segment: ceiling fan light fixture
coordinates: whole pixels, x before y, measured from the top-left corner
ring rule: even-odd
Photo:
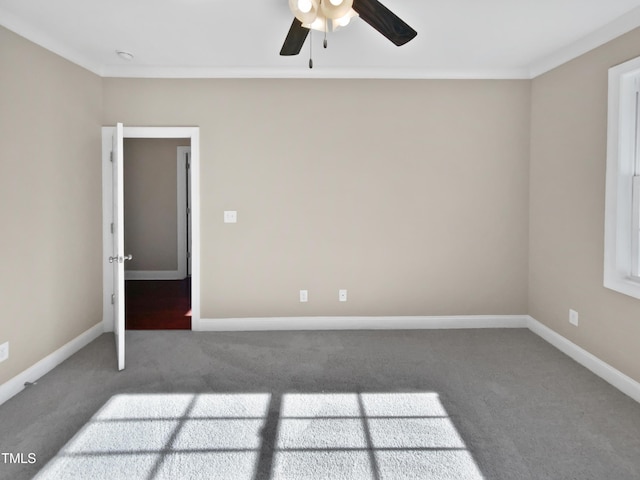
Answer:
[[[325,36],[323,44],[326,49],[327,41],[328,21],[331,20],[331,26],[333,31],[347,25],[354,16],[359,16],[364,22],[368,24],[397,46],[403,45],[415,38],[417,34],[415,30],[386,7],[378,0],[288,0],[290,8],[295,16],[280,52],[282,56],[298,55],[305,41],[310,36],[310,28],[325,32]],[[311,1],[311,9],[306,13],[300,9],[299,5],[305,10],[309,8],[309,3],[299,3]],[[310,69],[313,64],[310,60]]]
[[[322,0],[320,4],[320,9],[322,14],[327,18],[333,20],[344,17],[352,8],[353,4],[353,0]]]
[[[318,15],[319,5],[318,0],[289,0],[289,6],[291,11],[298,20],[303,24],[308,24],[312,23]]]
[[[335,31],[340,28],[345,27],[350,23],[351,19],[358,16],[358,14],[355,10],[351,9],[347,14],[342,17],[332,20],[332,30]]]
[[[320,15],[318,15],[314,21],[309,23],[303,23],[302,26],[306,28],[322,32],[326,32],[327,23],[327,19]]]
[[[297,7],[301,12],[306,13],[310,12],[313,7],[311,0],[298,0],[297,5]]]

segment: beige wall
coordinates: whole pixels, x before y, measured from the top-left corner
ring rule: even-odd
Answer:
[[[529,313],[535,318],[636,380],[640,382],[640,356],[638,352],[640,333],[640,301],[603,288],[604,209],[607,120],[607,82],[608,68],[640,55],[640,28],[532,81],[532,126],[531,143]],[[568,323],[568,312],[571,307],[580,313],[580,325],[577,329]]]
[[[0,28],[0,142],[3,146],[0,181],[0,206],[5,224],[1,247],[7,253],[1,275],[0,342],[11,341],[11,358],[0,365],[1,384],[98,322],[101,316],[100,125],[122,121],[129,125],[197,125],[201,127],[202,317],[285,315],[529,314],[640,382],[637,340],[640,336],[640,301],[602,288],[603,225],[606,141],[607,68],[640,54],[640,30],[630,33],[532,81],[147,80],[101,79]],[[221,223],[223,210],[239,210],[239,224]],[[567,321],[569,307],[580,312],[580,328],[571,327]],[[299,304],[296,293],[302,288],[310,289],[310,303]],[[349,302],[337,303],[338,288],[349,289]]]
[[[147,139],[129,138],[124,140],[124,183],[125,205],[125,252],[133,255],[132,261],[126,263],[127,270],[157,271],[176,271],[178,267],[177,248],[177,146],[188,146],[190,140],[180,139]]]
[[[0,27],[0,211],[3,223],[0,246],[3,258],[0,270],[0,343],[10,341],[10,359],[0,364],[0,385],[99,322],[102,316],[100,135],[102,95],[100,78]]]
[[[528,230],[528,172],[530,81],[164,80],[106,78],[104,82],[104,124],[199,126],[201,130],[202,318],[301,315],[401,315],[526,314]],[[239,223],[231,225],[222,223],[223,210],[238,210]],[[349,302],[339,304],[336,293],[341,288],[349,289]],[[309,289],[309,303],[301,304],[298,300],[298,289]]]

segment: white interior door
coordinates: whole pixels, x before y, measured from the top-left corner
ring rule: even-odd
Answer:
[[[112,178],[113,194],[113,224],[112,232],[113,243],[112,256],[108,259],[113,265],[113,273],[114,327],[116,350],[118,361],[118,369],[122,371],[125,367],[125,300],[124,277],[124,260],[132,258],[124,256],[124,199],[123,184],[124,180],[123,169],[123,124],[117,123],[113,136],[112,154],[113,172]]]

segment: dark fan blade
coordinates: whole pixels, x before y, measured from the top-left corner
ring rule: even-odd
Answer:
[[[376,0],[353,0],[353,8],[359,15],[362,19],[387,38],[397,46],[403,45],[414,38],[418,33],[408,25],[381,3]]]
[[[281,50],[279,54],[285,56],[298,55],[306,39],[310,29],[303,27],[301,22],[296,17],[294,19]]]

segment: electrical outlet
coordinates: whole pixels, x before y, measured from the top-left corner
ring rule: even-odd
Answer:
[[[340,289],[339,292],[339,301],[342,302],[346,302],[347,300],[347,290],[345,289]]]
[[[577,326],[579,325],[579,316],[578,312],[572,309],[570,309],[569,312],[569,321],[572,325]]]
[[[9,356],[9,342],[6,342],[1,345],[0,346],[0,362],[7,360]]]
[[[300,290],[299,295],[300,302],[308,302],[308,291],[306,290]]]

